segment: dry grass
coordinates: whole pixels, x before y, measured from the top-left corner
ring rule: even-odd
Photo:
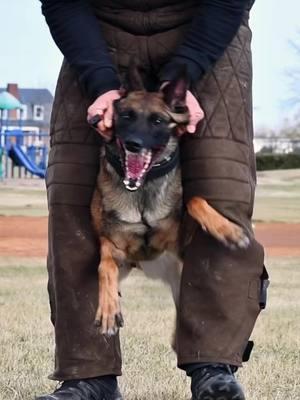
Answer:
[[[254,214],[254,220],[258,221],[273,222],[300,222],[300,169],[295,170],[267,171],[258,173],[258,182]],[[42,179],[31,179],[21,180],[16,179],[0,182],[0,215],[47,216],[47,211],[45,185]]]
[[[300,169],[296,169],[294,170],[268,171],[258,172],[258,183],[256,193],[256,198],[254,212],[254,220],[268,222],[300,222]]]
[[[44,181],[41,179],[13,179],[0,182],[0,215],[11,216],[17,215],[28,216],[43,216],[47,215],[47,205],[45,185]]]
[[[24,260],[19,261],[11,258],[0,259],[0,320],[1,327],[0,346],[1,350],[0,365],[0,400],[32,400],[36,394],[44,393],[53,388],[55,384],[46,378],[52,367],[53,355],[52,328],[48,320],[49,313],[46,289],[46,272],[40,261]],[[135,273],[125,283],[123,289],[123,308],[125,312],[126,326],[122,332],[122,339],[124,359],[124,375],[120,381],[126,400],[160,399],[185,400],[189,399],[189,380],[176,367],[176,358],[169,345],[174,321],[173,303],[167,290],[160,282],[147,280],[139,273]],[[247,400],[300,400],[300,296],[300,259],[274,259],[269,261],[269,269],[272,275],[272,284],[269,294],[269,308],[262,315],[256,327],[254,337],[256,345],[252,360],[238,373],[247,393]]]

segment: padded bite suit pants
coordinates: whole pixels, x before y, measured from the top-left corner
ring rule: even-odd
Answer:
[[[243,226],[252,238],[249,249],[231,251],[206,234],[187,215],[182,244],[184,248],[184,263],[177,326],[177,353],[179,366],[196,362],[220,362],[240,366],[243,353],[260,310],[259,301],[263,263],[263,248],[254,240],[251,226],[255,181],[255,166],[252,139],[251,69],[250,32],[246,19],[236,37],[214,69],[192,88],[205,113],[205,120],[200,124],[196,136],[186,136],[181,145],[181,156],[184,196],[185,200],[197,195],[206,199],[210,204],[227,217]],[[99,334],[93,324],[97,303],[97,270],[99,259],[97,242],[92,228],[89,208],[99,166],[99,136],[86,124],[86,111],[90,103],[80,85],[74,71],[64,62],[57,85],[51,125],[51,147],[47,177],[49,212],[49,252],[48,256],[49,290],[52,321],[54,325],[56,346],[55,368],[52,379],[64,380],[112,374],[121,375],[121,359],[119,337],[105,338]],[[157,66],[170,56],[169,52],[177,45],[182,33],[167,32],[143,38],[122,31],[122,35],[118,35],[119,28],[103,23],[102,28],[113,58],[121,70],[125,68],[132,52],[136,52],[135,56],[155,74]]]

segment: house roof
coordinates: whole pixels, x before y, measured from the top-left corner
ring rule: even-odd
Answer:
[[[19,99],[21,103],[26,104],[32,104],[41,105],[54,102],[53,101],[53,97],[49,90],[47,89],[39,89],[23,88],[19,88]],[[7,89],[5,88],[0,88],[0,92],[4,91]]]

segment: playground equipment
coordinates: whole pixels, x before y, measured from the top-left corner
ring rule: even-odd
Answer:
[[[5,130],[3,126],[3,112],[5,111],[21,109],[22,105],[19,100],[10,93],[6,91],[2,91],[0,94],[0,179],[12,177],[15,177],[15,171],[19,177],[37,176],[41,178],[45,178],[46,167],[48,152],[48,135],[36,132],[25,132],[21,129]]]
[[[15,129],[13,130],[7,130],[0,134],[0,178],[18,177],[21,178],[36,176],[40,178],[45,178],[46,167],[48,155],[48,142],[49,138],[47,134],[32,132],[25,132],[20,129]]]
[[[4,109],[5,110],[12,110],[19,109],[23,106],[22,105],[18,99],[13,96],[13,95],[6,91],[2,91],[0,94],[0,132],[2,132],[3,116]]]

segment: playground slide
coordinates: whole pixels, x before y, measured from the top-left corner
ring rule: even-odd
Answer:
[[[25,167],[26,170],[32,174],[39,176],[41,178],[45,178],[45,173],[46,171],[36,166],[22,149],[19,145],[12,144],[9,153],[9,155],[17,165]]]

